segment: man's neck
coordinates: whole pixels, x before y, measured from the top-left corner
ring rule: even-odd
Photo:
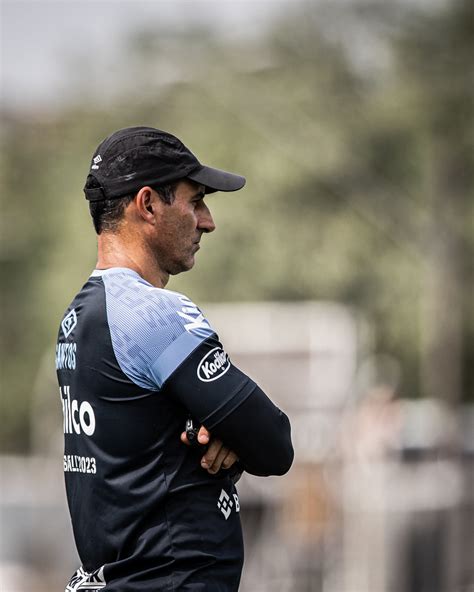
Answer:
[[[98,269],[107,269],[115,267],[122,267],[130,269],[136,272],[144,279],[152,285],[159,288],[164,288],[168,282],[169,278],[169,274],[161,270],[153,255],[147,251],[143,244],[131,244],[129,240],[123,241],[119,234],[108,232],[102,232],[98,237],[98,257],[96,267]]]

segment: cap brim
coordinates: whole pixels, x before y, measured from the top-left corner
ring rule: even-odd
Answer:
[[[196,183],[203,184],[206,188],[206,193],[212,193],[218,191],[231,192],[236,191],[244,187],[246,180],[244,177],[218,169],[202,165],[201,167],[186,176]]]

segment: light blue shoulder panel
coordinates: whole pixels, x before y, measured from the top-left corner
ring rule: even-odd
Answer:
[[[158,390],[166,380],[197,347],[214,333],[208,322],[193,302],[181,294],[152,286],[132,270],[115,268],[101,273],[105,287],[107,316],[114,352],[121,369],[135,384],[147,389]]]

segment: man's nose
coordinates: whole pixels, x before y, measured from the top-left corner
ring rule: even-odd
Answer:
[[[216,227],[213,218],[209,209],[204,203],[199,219],[198,228],[204,232],[209,233],[215,230]]]

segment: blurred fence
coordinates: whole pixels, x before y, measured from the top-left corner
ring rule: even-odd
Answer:
[[[448,410],[431,400],[405,402],[396,397],[396,373],[391,364],[371,356],[370,330],[349,309],[330,303],[277,304],[213,305],[204,308],[235,363],[256,379],[291,417],[296,456],[293,468],[284,478],[257,478],[245,475],[239,483],[246,552],[241,592],[473,592],[474,498],[474,409]],[[1,491],[0,589],[4,592],[43,592],[62,589],[77,563],[63,487],[60,407],[57,403],[52,354],[47,354],[37,382],[33,407],[35,455],[28,457],[0,457]]]

